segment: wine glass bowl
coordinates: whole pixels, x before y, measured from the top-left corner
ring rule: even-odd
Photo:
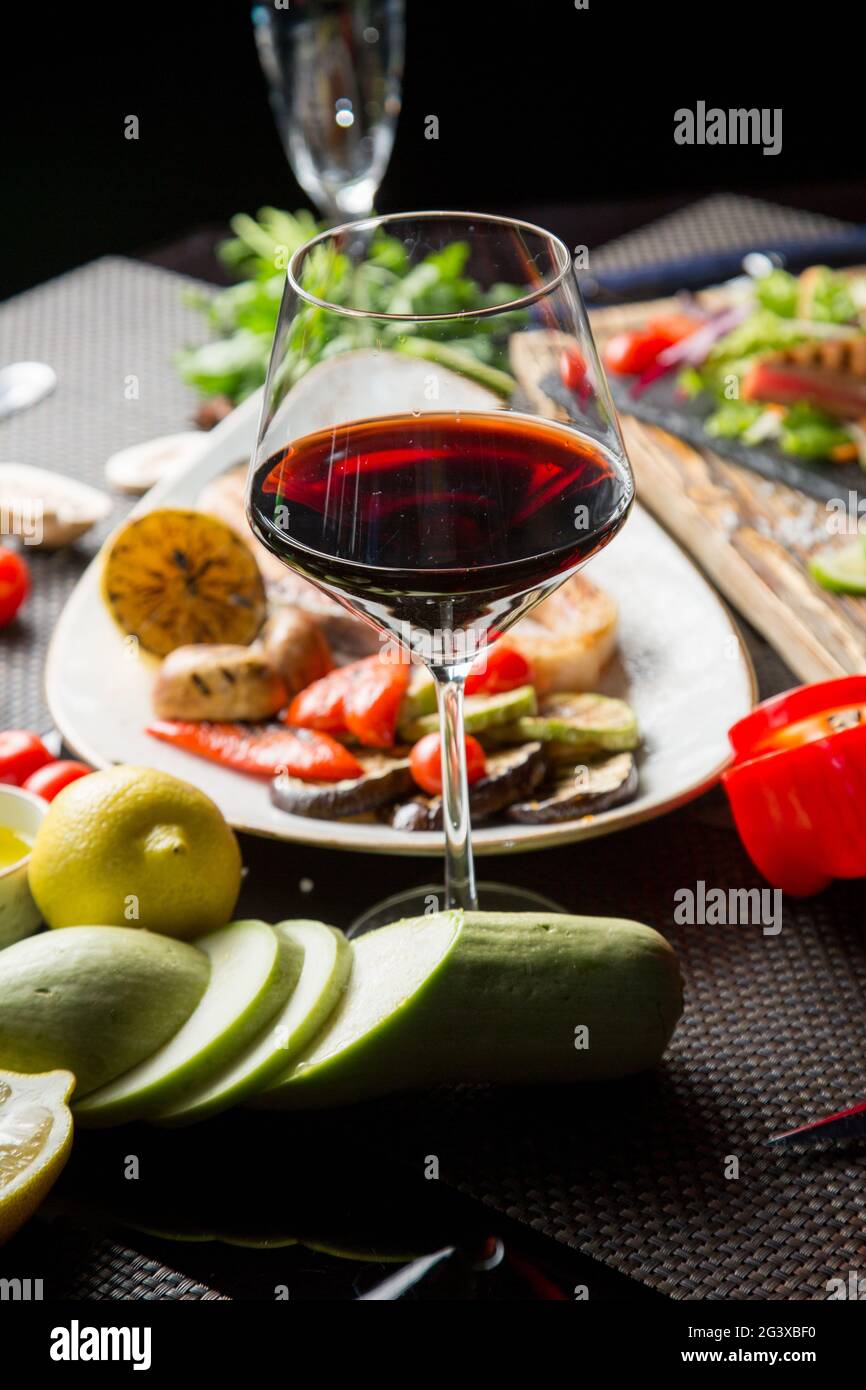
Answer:
[[[468,823],[462,704],[465,674],[495,640],[609,541],[624,523],[633,499],[632,477],[567,250],[550,232],[510,219],[471,214],[430,212],[369,219],[323,233],[297,252],[290,265],[275,337],[248,491],[248,515],[256,535],[275,555],[428,666],[435,678],[443,743],[443,810],[447,855],[445,902],[472,908],[476,901]],[[530,382],[515,380],[514,365],[553,341],[567,358],[568,407],[540,415],[541,397]]]

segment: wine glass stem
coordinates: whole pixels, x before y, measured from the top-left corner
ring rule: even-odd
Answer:
[[[456,676],[448,671],[434,670],[442,747],[442,807],[446,846],[445,885],[446,907],[477,910],[477,899],[471,842],[463,708],[465,675]]]

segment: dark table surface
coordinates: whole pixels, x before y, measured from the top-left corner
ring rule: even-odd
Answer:
[[[617,201],[580,202],[552,200],[528,204],[518,201],[489,208],[483,206],[473,210],[514,216],[548,228],[571,246],[580,244],[596,248],[698,202],[694,193],[670,193],[648,198],[634,198]],[[866,181],[827,184],[819,187],[802,185],[754,186],[747,189],[749,197],[857,223],[866,223]],[[216,284],[230,284],[230,276],[214,259],[214,247],[227,234],[224,226],[207,226],[194,229],[165,245],[141,249],[141,259]],[[383,213],[397,210],[385,207]]]

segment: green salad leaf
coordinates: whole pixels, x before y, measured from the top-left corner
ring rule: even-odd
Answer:
[[[857,307],[851,294],[847,278],[826,267],[816,267],[813,272],[813,282],[809,307],[809,316],[812,320],[834,324],[845,324],[857,317]]]
[[[785,413],[780,441],[783,452],[798,457],[810,459],[827,457],[834,448],[850,442],[850,433],[840,422],[822,411],[805,403],[791,406]]]
[[[764,411],[764,406],[757,403],[738,400],[730,400],[719,406],[704,422],[705,431],[713,437],[726,438],[737,438],[744,434],[755,422]]]
[[[804,340],[806,335],[800,325],[765,308],[761,308],[751,314],[714,344],[708,356],[708,363],[716,364],[732,359],[742,359],[751,357],[759,353],[783,348]]]
[[[799,285],[798,278],[790,273],[781,269],[774,269],[770,273],[756,281],[754,293],[758,304],[783,318],[792,318],[796,316],[798,303]]]
[[[465,241],[455,241],[412,265],[405,245],[394,237],[379,233],[373,238],[365,261],[357,265],[325,242],[305,259],[302,286],[308,294],[337,305],[349,304],[373,314],[406,316],[406,322],[341,318],[314,304],[301,303],[290,324],[278,386],[285,391],[317,362],[351,349],[379,346],[434,361],[457,370],[507,398],[515,383],[507,368],[507,335],[526,320],[526,311],[514,310],[473,320],[471,336],[465,319],[474,311],[506,303],[523,293],[517,286],[498,284],[485,291],[466,271],[471,249]],[[230,220],[234,236],[217,249],[223,263],[245,277],[239,283],[208,297],[197,290],[185,296],[220,336],[219,340],[178,353],[175,361],[184,380],[206,395],[223,394],[238,403],[265,380],[289,259],[319,229],[311,214],[263,208],[255,219],[243,213]],[[429,324],[413,322],[415,316],[445,316]]]

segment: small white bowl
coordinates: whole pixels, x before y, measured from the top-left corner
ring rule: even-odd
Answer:
[[[0,871],[0,949],[9,945],[35,932],[41,918],[29,888],[28,871],[30,857],[29,853],[20,860]],[[34,794],[12,786],[0,785],[0,825],[5,826],[31,844],[48,809],[48,803]]]

